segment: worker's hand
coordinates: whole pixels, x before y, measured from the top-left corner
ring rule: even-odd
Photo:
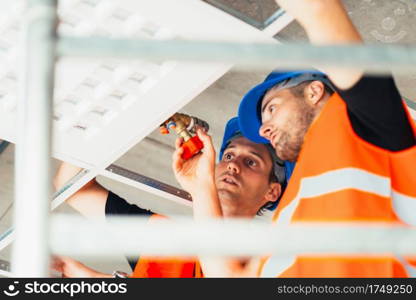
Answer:
[[[215,167],[215,152],[211,138],[204,130],[198,128],[197,132],[198,136],[204,145],[202,152],[187,160],[185,160],[181,157],[184,149],[180,147],[184,140],[179,137],[176,141],[176,150],[173,154],[173,170],[176,178],[182,187],[192,195],[196,191],[206,188],[206,185],[213,182]]]
[[[54,256],[52,259],[51,267],[58,272],[62,273],[62,277],[69,278],[78,278],[111,277],[111,275],[98,272],[86,266],[80,262],[73,259],[69,257],[58,256]]]
[[[83,170],[79,167],[66,162],[62,162],[59,167],[54,177],[53,182],[56,191],[57,191],[63,187],[66,183],[80,172]]]

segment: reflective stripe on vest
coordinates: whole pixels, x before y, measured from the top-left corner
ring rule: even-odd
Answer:
[[[301,181],[300,188],[298,193],[294,200],[280,212],[279,218],[276,221],[277,224],[284,225],[288,225],[291,221],[295,210],[299,204],[300,198],[308,198],[322,196],[322,195],[346,189],[355,189],[375,194],[386,197],[390,194],[390,182],[389,178],[384,177],[369,173],[363,170],[352,168],[345,168],[345,169],[330,171],[317,176],[304,178]]]
[[[267,260],[263,266],[262,272],[261,273],[261,277],[275,277],[280,275],[287,269],[292,265],[294,264],[296,260],[296,256],[292,255],[288,255],[286,256],[272,256]]]
[[[416,197],[413,197],[407,196],[393,190],[392,192],[393,206],[394,209],[397,214],[400,218],[402,220],[408,224],[412,225],[416,225]]]

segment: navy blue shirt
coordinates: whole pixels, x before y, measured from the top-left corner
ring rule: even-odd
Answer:
[[[110,191],[109,191],[106,203],[105,210],[105,216],[130,215],[150,216],[154,214],[148,210],[140,208],[136,205],[128,203],[125,199],[122,198]],[[139,257],[127,257],[128,262],[133,271]]]

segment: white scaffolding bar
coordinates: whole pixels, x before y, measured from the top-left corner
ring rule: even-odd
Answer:
[[[63,203],[71,196],[87,183],[98,175],[101,175],[119,182],[147,192],[188,207],[192,207],[191,196],[187,192],[154,179],[112,164],[104,170],[95,169],[89,170],[85,169],[83,170],[72,178],[58,191],[52,196],[51,210],[53,211]],[[0,251],[14,241],[15,235],[13,228],[9,228],[0,235]]]
[[[80,217],[60,215],[52,217],[51,246],[53,253],[65,255],[74,255],[86,257],[110,257],[118,253],[135,256],[139,254],[164,255],[234,255],[238,256],[271,254],[292,255],[297,253],[322,254],[334,253],[353,254],[370,254],[393,253],[399,255],[411,255],[416,253],[416,229],[403,226],[390,226],[386,223],[308,223],[286,226],[279,226],[261,222],[249,222],[245,220],[210,220],[196,222],[192,219],[177,218],[149,222],[146,218],[112,218],[108,222],[88,220]]]
[[[261,30],[269,36],[273,36],[275,35],[282,30],[291,23],[294,19],[293,17],[282,10],[280,10],[276,13],[277,17],[276,15],[277,18],[265,28]]]
[[[15,191],[16,195],[14,215],[14,224],[17,238],[13,246],[12,259],[12,273],[18,277],[46,277],[49,272],[49,249],[47,243],[43,242],[48,240],[48,216],[51,195],[50,190],[51,123],[55,51],[56,0],[29,0],[28,5],[28,14],[25,20],[25,60],[24,89],[19,105],[19,141],[16,148],[16,182]]]

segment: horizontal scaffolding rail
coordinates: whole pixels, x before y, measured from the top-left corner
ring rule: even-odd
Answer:
[[[81,257],[110,257],[120,253],[133,256],[140,254],[163,255],[229,255],[238,256],[271,254],[290,255],[298,253],[321,254],[328,255],[328,253],[345,254],[370,254],[393,253],[399,255],[410,255],[416,253],[416,230],[407,227],[391,226],[385,223],[329,223],[306,223],[288,226],[273,226],[269,224],[244,220],[211,220],[196,222],[192,218],[187,219],[179,218],[149,222],[146,218],[113,218],[107,222],[86,220],[85,218],[63,215],[53,217],[51,229],[51,245],[53,253],[64,255],[75,255]]]
[[[10,271],[10,263],[7,261],[0,259],[0,276],[7,277],[12,277],[12,275]]]
[[[10,273],[12,272],[0,270],[0,276],[7,277],[14,277],[14,274]]]
[[[73,56],[94,57],[103,56],[150,59],[158,60],[167,59],[193,61],[207,61],[232,63],[240,66],[263,67],[277,66],[287,68],[301,68],[313,66],[320,66],[324,67],[333,66],[346,68],[357,67],[364,69],[369,73],[387,73],[393,70],[401,73],[412,72],[416,67],[416,47],[397,45],[347,45],[313,46],[309,44],[297,44],[293,43],[281,44],[251,44],[228,42],[190,41],[180,40],[140,40],[126,39],[86,38],[63,37],[58,41],[57,50],[59,56]]]
[[[0,141],[0,154],[8,147],[9,143],[9,142],[1,140]]]
[[[409,106],[409,108],[415,112],[416,112],[416,102],[406,98],[404,98],[405,103]]]
[[[102,172],[99,174],[106,177],[128,185],[163,198],[179,203],[179,204],[191,207],[192,205],[192,199],[190,194],[183,190],[146,176],[129,170],[113,164],[108,167]]]
[[[185,191],[152,178],[134,172],[116,165],[112,164],[104,170],[100,171],[98,169],[90,170],[85,169],[81,171],[67,182],[62,188],[53,195],[51,205],[52,212],[87,183],[98,175],[104,176],[119,182],[133,187],[177,203],[183,205],[190,207],[192,206],[191,198],[190,194]],[[14,229],[11,227],[0,234],[0,251],[14,241]]]

